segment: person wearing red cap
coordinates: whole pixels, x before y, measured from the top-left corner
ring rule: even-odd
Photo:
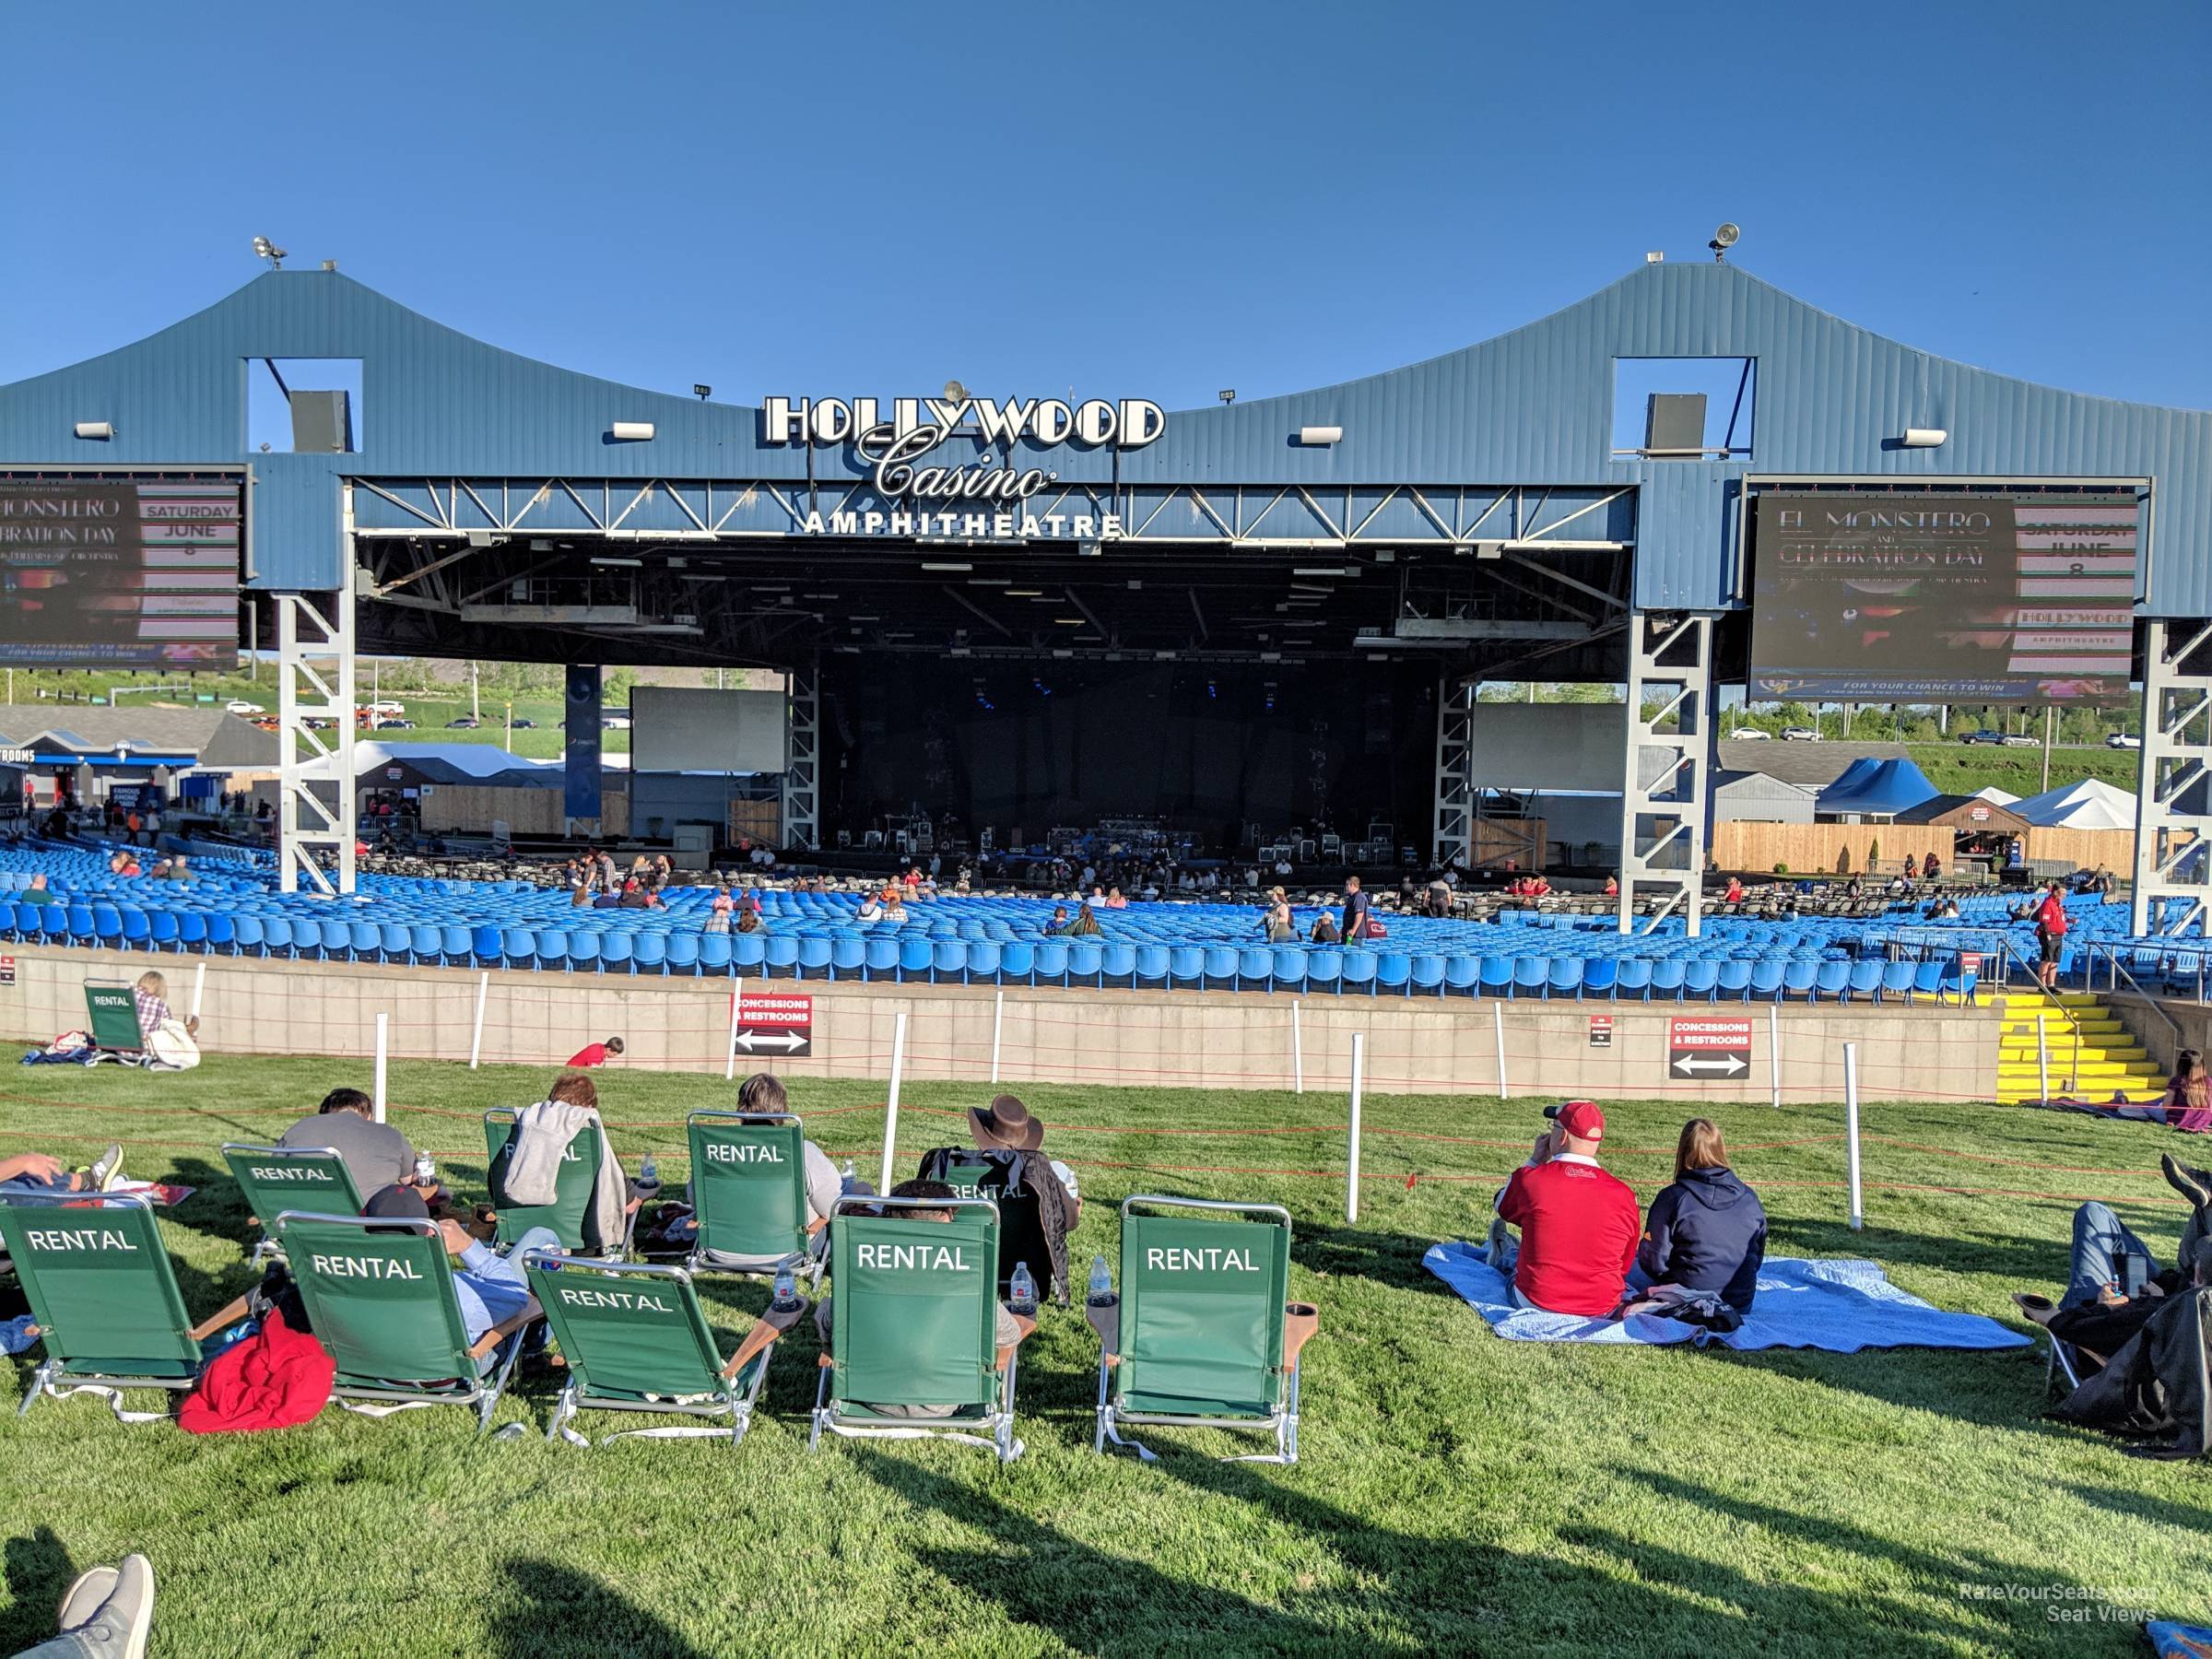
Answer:
[[[1511,1276],[1515,1300],[1525,1306],[1559,1313],[1602,1317],[1612,1314],[1622,1301],[1627,1275],[1635,1259],[1641,1231],[1641,1210],[1631,1188],[1598,1166],[1596,1156],[1604,1133],[1604,1114],[1594,1102],[1576,1100],[1544,1111],[1552,1126],[1536,1141],[1531,1159],[1515,1171],[1500,1195],[1490,1236],[1490,1264]],[[1521,1229],[1517,1249],[1506,1230],[1508,1224]]]

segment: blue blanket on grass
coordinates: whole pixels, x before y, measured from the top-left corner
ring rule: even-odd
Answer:
[[[1754,1308],[1735,1333],[1714,1333],[1680,1321],[1643,1313],[1620,1321],[1553,1313],[1515,1304],[1507,1280],[1488,1264],[1479,1246],[1453,1241],[1431,1246],[1423,1264],[1461,1295],[1500,1336],[1508,1340],[1663,1345],[1691,1341],[1702,1347],[1713,1342],[1739,1350],[1800,1347],[1850,1354],[1866,1348],[1912,1347],[1992,1350],[2030,1345],[2031,1338],[1984,1317],[1942,1311],[1890,1284],[1876,1263],[1861,1260],[1813,1260],[1769,1257],[1760,1267]]]

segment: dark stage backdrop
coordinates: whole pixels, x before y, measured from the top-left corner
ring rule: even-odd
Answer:
[[[1034,841],[1053,825],[1087,827],[1113,816],[1160,817],[1217,848],[1236,846],[1243,826],[1330,828],[1357,840],[1373,818],[1393,822],[1400,841],[1424,842],[1431,804],[1435,708],[1435,674],[1424,665],[1367,665],[1200,670],[1176,665],[1054,664],[974,667],[966,661],[843,657],[826,668],[825,742],[831,750],[828,825],[858,832],[916,809],[972,834],[985,825]]]

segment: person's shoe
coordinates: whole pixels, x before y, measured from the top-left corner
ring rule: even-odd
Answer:
[[[118,1568],[100,1564],[89,1569],[78,1576],[65,1595],[57,1612],[57,1627],[65,1631],[87,1622],[115,1590],[119,1576]]]
[[[122,1164],[123,1150],[119,1144],[112,1143],[100,1158],[89,1168],[88,1184],[90,1190],[100,1192],[112,1191],[123,1180]]]
[[[100,1659],[144,1659],[153,1610],[154,1583],[150,1563],[143,1554],[131,1554],[112,1570],[94,1570],[112,1572],[116,1581],[107,1595],[77,1624],[63,1624],[62,1633],[74,1637],[87,1653]],[[78,1600],[75,1587],[65,1606]]]
[[[2162,1153],[2159,1161],[2162,1173],[2169,1183],[2194,1206],[2201,1208],[2212,1204],[2212,1174],[2179,1164],[2171,1154]]]

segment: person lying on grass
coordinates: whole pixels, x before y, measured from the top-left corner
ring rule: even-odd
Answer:
[[[1511,1279],[1515,1301],[1524,1307],[1565,1314],[1608,1317],[1619,1307],[1641,1235],[1641,1214],[1632,1189],[1600,1167],[1596,1157],[1605,1130],[1604,1114],[1594,1101],[1575,1100],[1544,1109],[1550,1126],[1536,1141],[1530,1159],[1515,1172],[1499,1194],[1489,1237],[1488,1262]],[[1520,1228],[1517,1244],[1506,1229]]]
[[[2013,1299],[2030,1320],[2050,1329],[2058,1338],[2084,1351],[2092,1368],[2100,1366],[2148,1322],[2167,1299],[2207,1281],[2203,1276],[2200,1246],[2212,1238],[2212,1171],[2183,1165],[2165,1154],[2159,1163],[2166,1180],[2192,1206],[2171,1268],[2160,1269],[2153,1251],[2102,1202],[2082,1203],[2073,1215],[2068,1285],[2056,1303],[2038,1293],[2016,1292]]]

